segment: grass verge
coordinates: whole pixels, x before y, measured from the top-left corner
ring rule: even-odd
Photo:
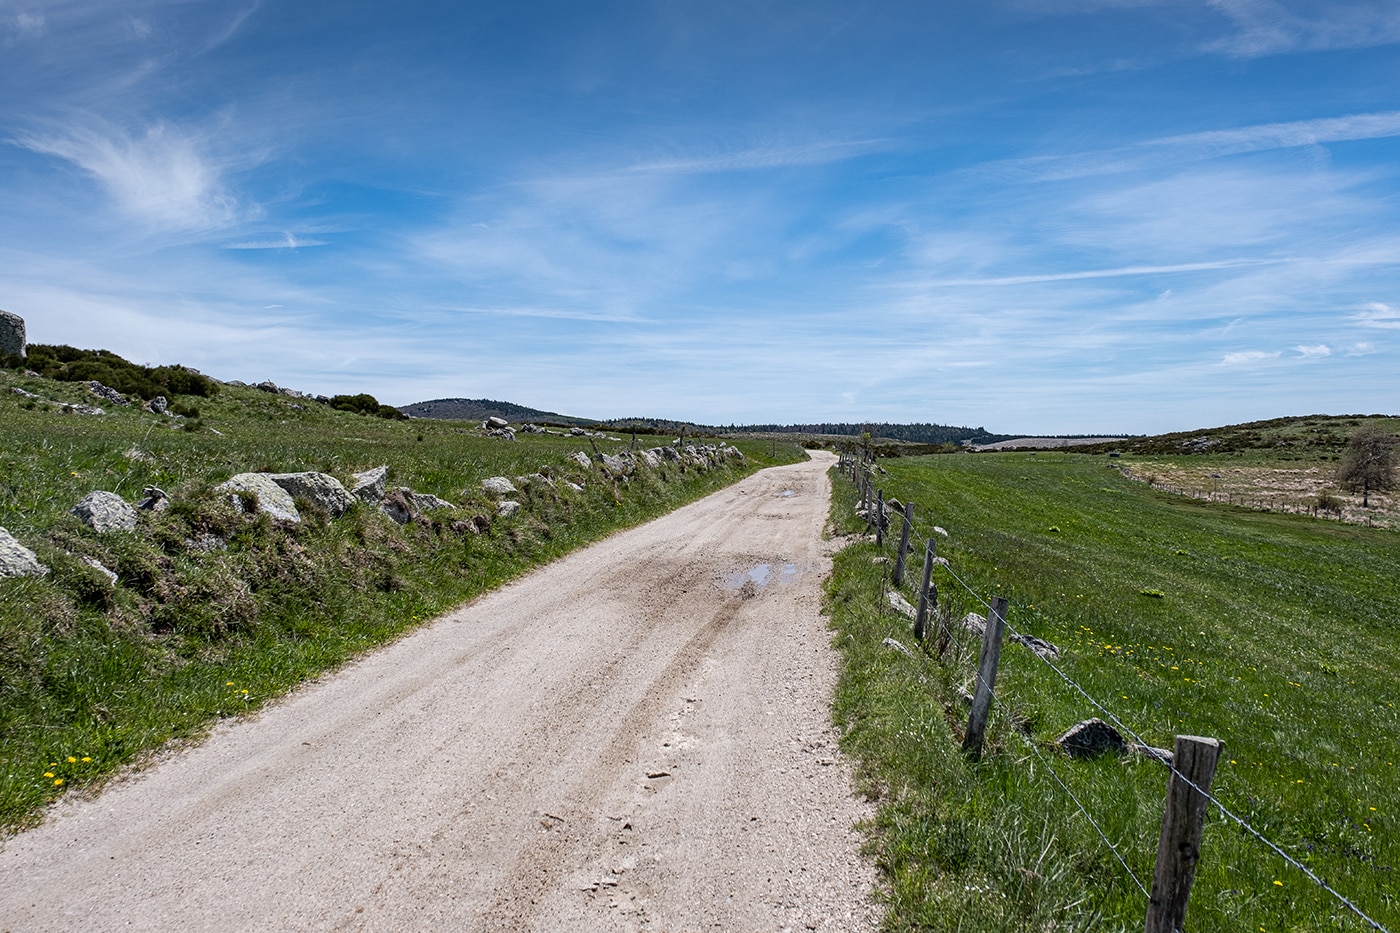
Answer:
[[[916,503],[918,526],[926,536],[939,524],[938,552],[977,595],[1009,597],[1011,626],[1060,647],[1059,667],[1152,744],[1169,748],[1176,733],[1214,736],[1226,744],[1213,790],[1232,810],[1392,929],[1400,924],[1396,816],[1400,809],[1400,656],[1396,619],[1400,617],[1400,534],[1253,511],[1164,495],[1085,455],[1011,455],[886,460],[885,495]],[[1062,730],[1099,713],[1026,649],[1008,642],[1003,652],[987,755],[974,765],[958,751],[977,647],[941,658],[913,643],[909,622],[885,601],[892,547],[860,540],[838,555],[826,602],[845,665],[834,709],[867,791],[879,800],[868,843],[885,876],[889,930],[1141,930],[1147,899],[1060,783],[1067,785],[1143,884],[1150,886],[1166,783],[1163,767],[1142,757],[1073,761],[1053,746]],[[1192,930],[1366,930],[1355,915],[1236,826],[1211,813],[1187,921]],[[943,611],[954,620],[981,606],[942,567],[935,572]],[[833,507],[837,530],[856,531],[854,490],[838,477]],[[910,658],[882,643],[888,636],[914,649]]]

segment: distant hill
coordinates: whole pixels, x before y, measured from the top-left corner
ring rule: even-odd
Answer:
[[[982,445],[1010,439],[1015,435],[989,433],[983,428],[958,427],[929,423],[894,424],[890,423],[813,423],[809,424],[763,424],[732,426],[723,430],[736,433],[812,434],[857,437],[867,430],[877,439],[889,439],[921,444],[961,444],[967,440]]]
[[[534,409],[505,401],[485,399],[446,398],[419,402],[399,407],[399,410],[412,417],[451,420],[482,421],[490,417],[499,417],[513,423],[537,421],[573,425],[595,425],[599,423],[596,419],[587,419]]]

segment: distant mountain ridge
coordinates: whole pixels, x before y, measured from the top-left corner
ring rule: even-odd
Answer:
[[[481,421],[491,417],[499,417],[513,423],[539,421],[575,425],[594,425],[600,423],[595,419],[588,419],[535,409],[505,401],[486,399],[445,398],[425,401],[399,406],[399,410],[412,417],[437,419]]]

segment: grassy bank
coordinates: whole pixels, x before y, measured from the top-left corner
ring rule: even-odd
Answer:
[[[773,462],[794,462],[806,456],[793,445],[740,444],[747,456],[704,471],[672,461],[620,481],[569,461],[571,451],[617,453],[627,442],[521,434],[516,441],[483,438],[472,424],[438,421],[391,421],[250,389],[225,388],[214,397],[176,400],[199,417],[180,420],[105,404],[105,416],[63,413],[60,402],[95,403],[82,386],[0,373],[0,428],[6,438],[0,492],[0,522],[52,571],[43,578],[0,578],[0,828],[13,829],[34,819],[46,802],[75,788],[89,787],[171,740],[199,736],[213,721],[245,711],[479,593],[586,543],[664,513]],[[399,527],[371,504],[358,504],[338,519],[305,507],[299,526],[238,513],[213,487],[236,472],[317,470],[348,481],[351,472],[388,465],[390,486],[438,495],[454,504]],[[174,503],[167,511],[143,513],[137,532],[94,534],[68,512],[90,490],[111,490],[134,502],[146,484],[165,489]],[[522,488],[520,514],[502,520],[479,485],[486,476],[521,477],[540,471],[556,481]],[[94,559],[119,575],[115,585],[82,558]]]
[[[1232,810],[1393,930],[1400,922],[1396,817],[1400,803],[1400,642],[1399,534],[1298,517],[1254,512],[1165,495],[1105,467],[1105,458],[1070,454],[1010,455],[883,461],[885,493],[915,503],[920,528],[944,527],[938,551],[977,594],[1009,597],[1011,626],[1061,647],[1059,667],[1152,744],[1170,748],[1177,733],[1217,737],[1227,747],[1213,790]],[[1066,727],[1099,713],[1023,647],[1009,643],[1003,655],[988,755],[974,766],[958,752],[976,650],[955,660],[905,656],[881,643],[887,635],[913,646],[909,623],[884,603],[889,566],[868,541],[844,550],[829,585],[828,607],[846,663],[836,710],[868,788],[880,798],[870,843],[887,879],[891,929],[972,930],[1140,930],[1147,899],[1049,769],[1067,784],[1143,884],[1150,885],[1167,775],[1161,765],[1142,757],[1071,761],[1052,742]],[[1365,930],[1354,914],[1243,831],[1212,813],[1187,921],[1191,930]],[[943,605],[955,619],[980,606],[944,568],[935,573]],[[835,520],[854,531],[854,492],[838,480]]]

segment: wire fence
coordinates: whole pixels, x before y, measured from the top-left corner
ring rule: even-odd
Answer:
[[[1137,746],[1166,766],[1174,778],[1183,782],[1247,834],[1301,873],[1371,928],[1386,933],[1390,931],[1274,841],[1268,838],[1209,791],[1178,769],[1171,758],[1160,754],[1140,734],[1044,653],[1032,649],[1029,654],[1050,669],[1067,687],[1086,701],[1119,730],[1133,739]],[[1059,775],[1033,738],[1016,729],[1011,729],[1027,744],[1046,770],[1074,804],[1144,896],[1151,902],[1151,893],[1133,871],[1120,851],[1074,792]],[[889,506],[880,494],[878,504],[870,492],[873,487],[873,463],[843,457],[840,469],[856,483],[861,495],[861,510],[870,526],[876,526],[882,533],[887,527]],[[908,540],[925,542],[924,548],[934,549],[935,535],[947,534],[941,527],[908,518],[908,506],[893,509],[909,527]],[[934,563],[975,602],[986,610],[989,622],[994,611],[993,604],[964,579],[945,556]],[[972,658],[974,650],[971,639],[954,631],[954,622],[945,614],[939,614],[938,623],[945,631],[949,642],[957,646],[957,664],[967,664]],[[1014,640],[1030,645],[1031,640],[1002,615],[1003,624]],[[1017,719],[994,688],[989,688],[992,700],[1009,720]],[[925,535],[919,528],[920,523],[928,531]]]

